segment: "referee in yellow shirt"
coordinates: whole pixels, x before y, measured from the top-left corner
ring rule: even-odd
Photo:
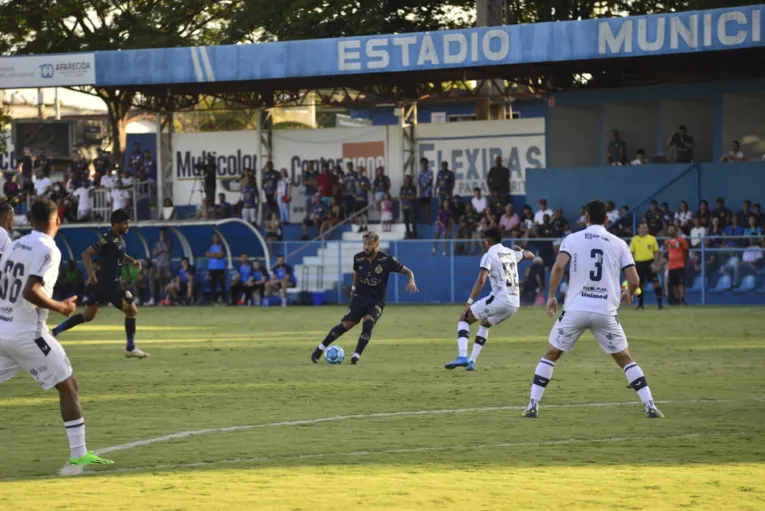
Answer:
[[[644,222],[638,226],[638,236],[633,237],[630,243],[630,249],[635,261],[637,272],[640,278],[640,285],[641,289],[650,281],[653,285],[658,305],[658,309],[663,309],[662,296],[662,289],[656,271],[659,265],[659,246],[655,237],[649,234],[649,229],[647,224]],[[638,294],[638,310],[644,309],[644,300],[645,292]]]

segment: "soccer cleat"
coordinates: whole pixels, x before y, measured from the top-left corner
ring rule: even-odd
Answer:
[[[315,364],[316,364],[320,361],[324,351],[320,350],[318,347],[313,350],[311,357],[311,361]]]
[[[654,407],[650,407],[646,409],[648,419],[655,419],[664,418],[664,414],[661,411]]]
[[[101,458],[94,453],[95,452],[90,451],[80,458],[76,458],[70,457],[69,464],[70,465],[82,466],[87,465],[110,465],[115,463],[111,460]]]
[[[444,365],[445,368],[450,370],[455,368],[458,367],[464,367],[468,366],[468,359],[469,358],[460,356],[461,357],[458,357],[454,360]]]
[[[476,370],[474,361],[469,361],[469,362],[466,368],[466,371],[474,371]]]
[[[128,358],[135,358],[142,359],[146,358],[150,355],[149,354],[136,347],[133,350],[129,351],[125,350],[125,357]]]
[[[659,303],[661,304],[658,304],[658,310],[663,310],[664,306],[663,308],[663,304]]]
[[[538,414],[538,406],[535,402],[530,408],[528,408],[521,413],[522,417],[529,418],[537,418]]]
[[[351,359],[351,364],[354,365],[358,365],[359,363],[360,357],[354,355]]]
[[[636,308],[636,310],[644,310],[644,306],[640,305],[639,304]]]

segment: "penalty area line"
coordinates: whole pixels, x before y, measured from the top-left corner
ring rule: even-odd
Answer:
[[[524,410],[526,406],[498,406],[496,407],[485,407],[454,409],[445,409],[375,413],[346,415],[309,419],[224,427],[185,431],[162,436],[103,448],[95,451],[98,456],[102,455],[148,445],[210,433],[229,432],[256,429],[307,425],[352,420],[394,417],[485,412],[520,410]],[[544,409],[569,408],[609,407],[615,406],[641,405],[641,403],[633,401],[627,402],[608,402],[549,405],[543,406]],[[659,404],[703,404],[726,403],[731,400],[666,400],[655,402]]]

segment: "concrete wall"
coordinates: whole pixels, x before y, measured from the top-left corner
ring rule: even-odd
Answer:
[[[747,160],[760,160],[765,154],[765,94],[726,94],[723,99],[723,138],[722,147],[723,151],[727,151],[734,140],[738,140]],[[722,154],[715,154],[716,159]]]
[[[700,100],[696,101],[665,101],[661,103],[662,117],[661,121],[662,131],[663,154],[673,157],[666,146],[666,141],[672,133],[681,125],[685,125],[689,134],[693,136],[695,143],[694,152],[694,161],[709,162],[717,160],[713,157],[714,149],[714,106],[712,100]]]
[[[597,165],[601,163],[601,153],[604,148],[601,135],[602,128],[600,107],[549,107],[547,121],[547,129],[548,164],[550,168]]]
[[[637,149],[642,148],[646,153],[646,157],[650,158],[656,154],[656,145],[657,137],[656,132],[658,120],[658,103],[644,102],[633,103],[621,102],[605,104],[603,113],[604,117],[604,128],[607,134],[612,129],[618,129],[621,139],[627,143],[627,155],[630,160],[634,159]],[[610,140],[606,139],[604,143],[608,144]]]

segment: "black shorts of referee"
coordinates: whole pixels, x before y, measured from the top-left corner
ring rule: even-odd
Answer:
[[[646,261],[642,261],[636,262],[636,268],[640,281],[641,287],[646,284],[651,283],[655,283],[658,279],[656,272],[653,271],[652,266],[654,263],[653,259]]]

